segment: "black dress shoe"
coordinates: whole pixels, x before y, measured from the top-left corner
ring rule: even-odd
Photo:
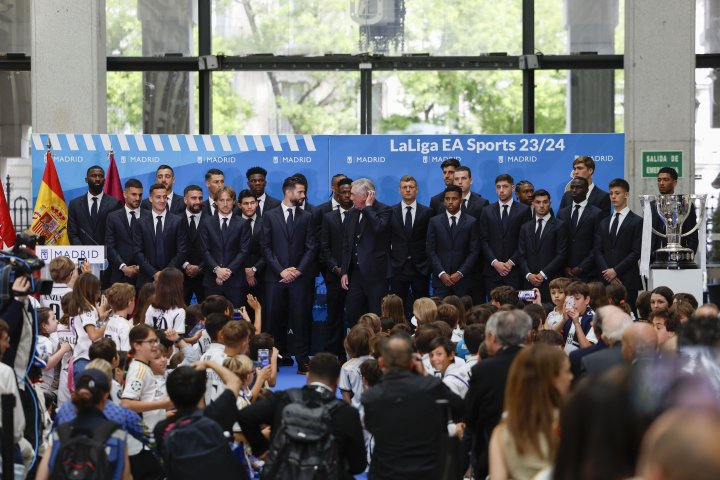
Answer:
[[[278,365],[281,366],[293,366],[294,362],[291,356],[289,355],[281,355],[278,359]]]

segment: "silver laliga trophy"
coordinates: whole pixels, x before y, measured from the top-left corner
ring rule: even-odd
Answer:
[[[667,245],[655,251],[655,262],[652,263],[651,268],[658,269],[695,269],[699,268],[694,259],[695,252],[681,245],[681,239],[697,231],[700,226],[705,220],[705,207],[706,195],[670,194],[665,195],[644,195],[640,197],[642,206],[647,202],[655,202],[657,212],[664,223],[666,232],[662,233],[652,228],[653,234],[667,239]],[[689,232],[682,233],[682,226],[694,206],[697,213],[697,223]]]

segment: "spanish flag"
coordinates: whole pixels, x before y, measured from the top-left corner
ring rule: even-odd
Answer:
[[[33,220],[30,228],[34,233],[43,237],[46,245],[69,245],[69,241],[67,229],[68,225],[68,211],[59,179],[49,148],[45,155],[46,165],[42,181],[33,214]]]

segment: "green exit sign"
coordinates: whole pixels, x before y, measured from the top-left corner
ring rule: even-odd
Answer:
[[[678,171],[678,176],[682,177],[683,175],[682,167],[683,161],[683,151],[642,151],[642,177],[651,178],[656,177],[660,169],[664,167],[671,167]]]

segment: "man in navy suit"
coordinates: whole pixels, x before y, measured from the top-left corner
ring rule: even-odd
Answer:
[[[484,198],[480,195],[471,191],[471,187],[473,182],[471,169],[466,166],[460,166],[455,169],[453,184],[460,187],[462,192],[461,212],[466,213],[472,216],[478,221],[483,208],[489,204],[488,200]],[[445,212],[444,203],[436,208],[437,214]]]
[[[270,330],[281,353],[286,358],[288,352],[293,355],[298,363],[298,373],[306,374],[308,370],[311,326],[307,321],[305,309],[307,282],[314,281],[306,275],[315,257],[317,248],[311,214],[299,208],[298,204],[305,198],[305,187],[299,178],[289,176],[283,183],[284,197],[280,207],[267,210],[262,217],[263,229],[261,244],[266,266],[265,278],[266,300]],[[292,331],[292,344],[288,345],[287,335]]]
[[[246,257],[244,268],[245,278],[243,294],[251,294],[257,298],[262,306],[265,301],[263,276],[265,271],[265,261],[262,254],[261,244],[262,230],[262,218],[257,215],[257,201],[254,194],[249,189],[244,189],[238,195],[238,209],[242,218],[248,222],[251,236],[250,240],[248,253]],[[267,331],[267,316],[263,316],[262,320],[263,324],[263,331]],[[248,301],[244,300],[243,304],[246,305]]]
[[[205,183],[208,190],[208,198],[202,203],[202,214],[208,216],[213,216],[216,210],[215,197],[217,191],[224,186],[224,173],[222,170],[215,168],[210,168],[205,174]]]
[[[167,267],[173,267],[181,269],[186,257],[186,238],[185,231],[181,226],[182,218],[166,211],[166,190],[163,184],[153,184],[150,188],[149,196],[151,205],[151,210],[150,214],[138,220],[138,228],[133,231],[133,237],[135,257],[140,267],[137,282],[137,288],[140,289],[145,283],[154,281],[161,270]]]
[[[565,225],[551,215],[551,195],[545,190],[541,189],[533,193],[533,201],[534,219],[523,224],[520,234],[519,247],[519,263],[521,274],[524,278],[524,289],[538,288],[544,301],[551,302],[549,282],[562,274],[567,246]]]
[[[186,261],[183,265],[184,279],[184,291],[185,303],[189,305],[194,294],[199,304],[206,296],[203,284],[204,261],[199,232],[202,221],[210,216],[202,211],[203,197],[202,187],[195,185],[188,185],[184,190],[184,200],[185,209],[180,216],[182,220],[181,224],[185,231],[187,247]]]
[[[483,273],[486,287],[489,291],[496,287],[506,285],[519,290],[521,283],[518,246],[521,227],[529,217],[528,206],[513,200],[514,180],[509,174],[501,174],[495,178],[495,184],[498,201],[484,208],[480,216],[480,239],[483,255]]]
[[[257,215],[263,216],[268,211],[280,205],[281,201],[267,194],[265,190],[267,185],[267,171],[261,167],[258,166],[249,168],[246,172],[247,185],[250,190],[254,193],[258,201]]]
[[[115,198],[103,193],[103,189],[105,181],[105,174],[102,167],[95,165],[88,168],[85,180],[88,186],[88,193],[72,200],[69,205],[68,232],[71,245],[97,245],[101,246],[105,244],[106,220],[109,212],[122,208],[121,202]]]
[[[640,216],[632,212],[627,205],[629,194],[629,184],[625,179],[618,178],[611,181],[609,185],[610,198],[614,211],[613,216],[604,218],[599,224],[595,236],[595,260],[599,270],[605,282],[624,285],[627,291],[627,300],[634,310],[638,292],[641,287],[641,281],[638,262],[641,255],[643,220]]]
[[[431,218],[429,222],[427,234],[427,253],[432,266],[432,279],[435,296],[444,297],[448,295],[464,296],[468,292],[472,278],[471,273],[476,264],[479,251],[477,220],[468,214],[461,213],[462,193],[461,188],[455,185],[446,186],[445,197],[445,212]]]
[[[340,282],[341,278],[345,221],[348,216],[353,203],[350,197],[352,180],[344,176],[337,183],[337,194],[335,198],[338,204],[338,208],[326,213],[323,217],[319,238],[321,270],[324,278],[327,291],[326,297],[327,311],[325,351],[332,353],[341,358],[344,354],[343,340],[345,336],[344,319],[344,310],[347,292],[341,286]]]
[[[336,210],[340,206],[339,197],[338,182],[347,177],[344,173],[337,173],[331,177],[331,184],[332,196],[329,200],[316,206],[313,211],[313,217],[318,235],[322,226],[323,218],[326,213]]]
[[[155,183],[164,185],[166,189],[168,197],[167,206],[167,210],[171,213],[179,215],[185,210],[184,196],[174,193],[173,188],[175,181],[174,169],[167,165],[160,165],[157,169]],[[149,199],[144,199],[141,205],[141,208],[148,210],[152,209]]]
[[[124,191],[125,206],[108,214],[106,226],[105,241],[108,262],[109,284],[120,282],[135,285],[139,270],[134,254],[133,235],[133,230],[137,228],[137,223],[139,219],[150,214],[147,210],[139,208],[142,197],[142,183],[136,179],[130,179],[125,182]]]
[[[445,160],[441,164],[441,169],[443,173],[443,178],[445,186],[446,187],[454,184],[454,175],[457,168],[461,166],[460,161],[455,158],[450,158]],[[433,196],[430,201],[430,207],[434,214],[441,214],[444,210],[444,190]]]
[[[381,299],[387,294],[390,272],[391,221],[392,211],[390,207],[377,201],[374,183],[365,177],[352,182],[351,195],[354,207],[346,220],[343,250],[341,285],[348,293],[346,299],[346,327],[352,327],[361,315],[370,312],[380,314]]]
[[[402,199],[400,203],[392,207],[393,212],[392,221],[391,254],[392,270],[391,291],[401,297],[405,305],[406,314],[410,317],[412,309],[410,298],[416,299],[429,296],[429,284],[428,277],[430,266],[426,249],[426,240],[429,222],[433,212],[427,207],[417,202],[418,185],[414,177],[407,175],[400,179],[400,192]]]
[[[574,178],[579,177],[585,178],[589,184],[587,198],[589,205],[597,207],[601,210],[601,219],[610,215],[610,201],[609,194],[595,185],[592,178],[595,168],[595,162],[590,156],[579,156],[573,162],[573,170],[572,174]],[[572,193],[569,191],[564,194],[559,208],[569,207],[572,202]]]
[[[657,174],[658,194],[675,194],[675,188],[677,187],[678,175],[677,170],[671,167],[662,167]],[[657,211],[656,202],[651,202],[652,225],[658,232],[665,233],[666,229],[664,221]],[[696,252],[699,243],[697,230],[691,234],[681,237],[680,242],[682,246],[690,249]],[[667,239],[654,234],[653,233],[651,241],[651,262],[655,262],[655,250],[667,246]],[[687,217],[682,226],[682,233],[686,233],[693,229],[697,223],[696,212],[694,206],[690,210]]]
[[[216,192],[216,200],[217,210],[215,215],[204,220],[199,232],[201,248],[205,264],[203,285],[207,295],[223,295],[235,306],[240,306],[243,302],[243,285],[245,277],[245,262],[248,254],[251,235],[249,222],[233,212],[236,205],[236,195],[234,189],[228,186],[224,186]]]
[[[572,205],[558,210],[557,218],[565,223],[568,246],[565,265],[565,276],[572,279],[579,279],[585,282],[589,282],[595,278],[597,273],[594,256],[595,231],[598,223],[603,217],[603,212],[597,207],[590,205],[587,198],[589,182],[582,176],[577,176],[570,182],[570,192],[572,196]]]

